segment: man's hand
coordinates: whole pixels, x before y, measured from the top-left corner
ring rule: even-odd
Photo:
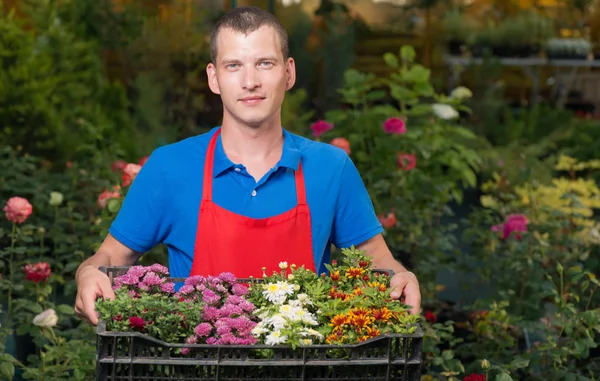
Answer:
[[[111,282],[107,275],[103,273],[94,266],[86,266],[79,271],[78,277],[77,288],[78,292],[76,297],[75,312],[81,319],[95,326],[98,324],[98,314],[95,310],[95,301],[100,297],[107,299],[112,299],[116,296],[112,288]]]
[[[418,281],[415,275],[411,272],[407,271],[403,271],[395,274],[390,281],[390,286],[392,290],[391,297],[398,300],[402,296],[404,296],[404,303],[413,307],[410,311],[411,315],[420,314],[421,295]]]

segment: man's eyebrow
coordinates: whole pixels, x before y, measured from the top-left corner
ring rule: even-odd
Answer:
[[[261,62],[259,61],[276,61],[278,60],[277,57],[273,56],[265,56],[267,57],[262,57],[257,60],[257,61]]]
[[[221,64],[224,65],[234,63],[240,63],[240,61],[236,59],[223,59],[222,61],[221,59]]]

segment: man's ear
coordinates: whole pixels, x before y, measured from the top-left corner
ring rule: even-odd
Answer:
[[[208,83],[210,88],[212,92],[216,94],[220,94],[220,90],[217,78],[216,67],[213,63],[209,63],[207,66],[206,71],[208,79]]]
[[[286,81],[286,91],[289,90],[295,85],[296,77],[295,62],[293,58],[288,58],[286,65],[287,80]]]

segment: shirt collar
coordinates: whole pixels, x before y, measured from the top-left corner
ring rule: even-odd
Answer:
[[[283,167],[297,170],[301,156],[301,152],[297,147],[294,140],[294,136],[284,129],[283,128],[284,141],[282,153],[282,156],[276,167]],[[214,160],[213,177],[217,177],[224,172],[237,165],[227,157],[224,151],[222,143],[221,134],[218,135],[215,149]]]

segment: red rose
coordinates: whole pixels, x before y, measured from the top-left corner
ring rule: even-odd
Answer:
[[[46,262],[39,262],[35,264],[28,264],[24,266],[24,271],[26,275],[26,280],[32,281],[36,283],[42,282],[46,282],[48,278],[49,278],[51,274],[51,270],[50,265]]]
[[[394,117],[387,119],[383,124],[383,128],[386,133],[391,134],[405,134],[406,132],[406,128],[405,121],[402,119],[395,117]]]
[[[311,125],[311,128],[315,137],[318,137],[330,130],[334,127],[334,125],[325,121],[326,120],[319,120]]]
[[[333,139],[332,139],[330,143],[330,144],[342,149],[349,155],[351,154],[350,144],[348,140],[342,137],[337,137]]]
[[[434,313],[430,311],[426,311],[425,316],[426,321],[433,323],[437,322],[437,317]]]
[[[472,373],[471,375],[465,377],[463,381],[486,381],[485,375]]]
[[[133,316],[129,318],[129,324],[131,328],[142,329],[143,329],[146,324],[146,322],[142,318],[135,316]]]
[[[398,168],[402,170],[409,171],[415,168],[417,159],[415,154],[414,154],[400,153],[397,158],[398,164]]]

